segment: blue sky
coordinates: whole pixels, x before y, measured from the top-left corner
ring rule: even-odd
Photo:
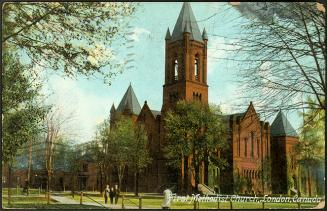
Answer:
[[[156,3],[140,3],[139,7],[131,22],[131,38],[133,47],[126,52],[126,48],[118,49],[113,49],[124,53],[134,53],[133,60],[131,64],[134,68],[126,69],[123,74],[116,77],[112,82],[111,86],[104,84],[101,79],[86,79],[80,76],[77,80],[67,79],[55,74],[49,75],[45,88],[45,93],[53,93],[48,100],[51,103],[61,106],[65,113],[74,112],[74,122],[72,128],[77,135],[73,137],[79,142],[83,142],[90,141],[95,133],[96,125],[108,117],[112,102],[117,107],[129,84],[131,82],[141,107],[146,99],[151,109],[160,111],[162,103],[162,86],[164,82],[164,58],[165,36],[167,28],[173,29],[183,3],[168,2],[170,3]],[[221,105],[223,112],[227,113],[244,112],[249,102],[240,100],[242,96],[239,89],[239,84],[235,83],[239,66],[232,62],[223,59],[229,57],[233,48],[228,44],[237,43],[237,37],[242,33],[239,26],[245,19],[242,18],[237,10],[227,3],[222,2],[214,3],[201,3],[193,2],[191,5],[201,31],[206,28],[208,35],[208,70],[209,102]],[[295,113],[287,115],[295,129],[299,127],[299,121]],[[245,107],[239,108],[234,105],[242,103]]]

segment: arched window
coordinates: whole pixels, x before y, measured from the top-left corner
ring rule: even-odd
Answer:
[[[177,81],[178,79],[178,63],[177,59],[175,59],[174,64],[174,80]]]
[[[194,71],[195,79],[198,80],[199,80],[199,59],[197,55],[194,62]]]

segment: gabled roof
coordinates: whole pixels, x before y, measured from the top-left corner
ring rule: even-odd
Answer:
[[[279,112],[276,117],[271,126],[271,135],[274,136],[290,136],[297,137],[298,135],[282,111],[279,111]]]
[[[183,33],[186,29],[190,34],[190,40],[194,40],[198,41],[203,42],[202,36],[197,23],[191,7],[189,2],[184,2],[178,18],[173,31],[172,35],[172,39],[173,41],[178,40],[182,40],[183,38]]]
[[[121,101],[118,106],[116,111],[121,112],[122,112],[126,109],[130,110],[133,114],[137,115],[140,113],[141,109],[140,105],[135,94],[131,85],[132,84],[130,84]]]

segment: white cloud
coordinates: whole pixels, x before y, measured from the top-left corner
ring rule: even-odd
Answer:
[[[208,59],[208,74],[211,74],[216,68],[219,64],[220,62],[221,64],[225,61],[222,59],[228,58],[232,55],[233,51],[233,50],[237,50],[239,48],[234,44],[236,44],[240,41],[236,39],[226,39],[222,37],[214,37],[213,39],[208,42],[208,53],[207,51]]]
[[[111,104],[112,104],[113,100],[107,97],[100,96],[96,94],[95,90],[89,93],[78,86],[78,81],[70,79],[66,79],[55,76],[51,78],[48,84],[48,91],[55,93],[50,97],[49,102],[53,104],[62,109],[64,115],[68,115],[73,112],[73,122],[71,122],[71,132],[77,136],[71,137],[79,142],[83,142],[90,141],[95,134],[96,126],[97,125],[104,120],[104,118],[108,117]]]
[[[133,30],[132,34],[128,37],[131,39],[137,42],[140,40],[141,35],[145,34],[150,35],[151,33],[150,31],[144,28],[139,27],[135,27]]]

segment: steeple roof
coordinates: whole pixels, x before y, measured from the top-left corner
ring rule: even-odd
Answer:
[[[207,33],[205,27],[202,34],[203,41],[204,40],[208,40],[208,38]]]
[[[190,40],[203,41],[201,34],[191,7],[189,2],[184,2],[178,18],[173,31],[172,36],[172,41],[184,39],[183,38],[183,33],[186,28],[189,31],[190,35]]]
[[[133,114],[137,115],[140,113],[141,109],[141,107],[139,103],[132,87],[131,84],[130,84],[122,99],[117,108],[118,113],[119,112],[123,112],[126,109],[130,110]]]
[[[276,117],[271,126],[271,135],[274,136],[290,136],[297,137],[298,135],[286,117],[282,111],[279,111],[279,112]]]
[[[110,110],[111,114],[113,112],[115,112],[115,107],[113,102],[111,109]]]
[[[171,39],[171,36],[169,28],[167,30],[165,39],[167,40]]]

